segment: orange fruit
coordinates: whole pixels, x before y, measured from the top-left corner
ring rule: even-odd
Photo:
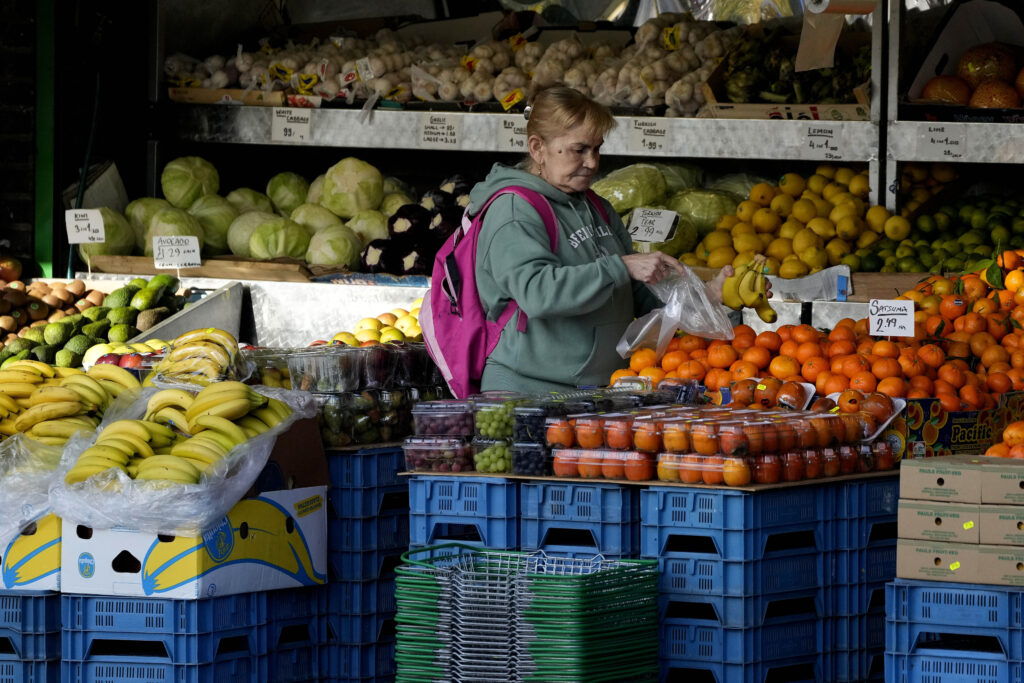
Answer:
[[[873,392],[877,385],[877,378],[869,371],[862,371],[854,374],[850,379],[850,387],[866,393]]]
[[[766,347],[755,345],[743,352],[742,360],[753,364],[759,369],[767,368],[772,358],[772,353]]]
[[[872,374],[878,379],[882,379],[899,377],[902,373],[902,369],[899,361],[892,357],[883,357],[872,363],[871,370]]]
[[[677,376],[683,379],[700,381],[704,379],[707,372],[703,364],[695,360],[691,360],[685,362],[675,370]]]
[[[968,302],[963,296],[951,294],[943,297],[939,309],[940,315],[947,320],[951,321],[963,315],[967,312]]]
[[[992,345],[985,349],[981,355],[980,359],[982,364],[985,368],[989,368],[997,363],[1007,363],[1010,359],[1010,355],[1003,346]]]
[[[620,379],[624,377],[635,377],[639,374],[637,372],[629,368],[623,368],[613,372],[610,378],[609,384],[612,385],[616,383]]]
[[[824,353],[816,342],[805,342],[800,344],[799,344],[794,357],[798,362],[803,363],[810,358],[823,356]]]
[[[668,351],[662,358],[661,365],[662,369],[668,372],[676,370],[681,364],[689,359],[689,355],[687,352],[680,350],[676,350],[672,351]]]
[[[768,369],[770,374],[774,377],[781,379],[799,374],[800,370],[800,363],[794,358],[787,356],[776,356],[770,363]]]
[[[916,390],[925,392],[927,395],[931,396],[934,390],[934,386],[932,381],[927,375],[913,376],[909,379],[909,383],[912,388]]]
[[[770,351],[778,351],[782,341],[781,337],[778,333],[771,331],[763,331],[755,337],[755,345],[766,349]]]
[[[638,373],[645,368],[656,365],[656,350],[648,348],[640,348],[635,351],[630,358],[629,368]]]
[[[750,483],[751,479],[751,471],[744,458],[726,458],[723,467],[723,479],[725,484],[729,486],[744,486]]]
[[[824,392],[826,395],[841,392],[849,388],[850,384],[849,378],[844,375],[832,375],[824,382]]]
[[[999,308],[999,306],[997,302],[990,298],[987,297],[976,300],[971,307],[972,312],[976,313],[983,316],[989,314],[997,312]]]
[[[1012,381],[1007,374],[1000,372],[992,372],[987,375],[986,381],[989,391],[995,394],[1001,394],[1006,392],[1012,390]]]
[[[899,355],[899,346],[894,342],[886,340],[880,340],[875,342],[874,342],[871,353],[882,358],[897,358]]]
[[[1011,447],[1024,444],[1024,421],[1017,421],[1008,425],[1004,429],[1002,437],[1003,442]]]
[[[742,352],[754,345],[755,336],[752,334],[740,334],[734,336],[731,345],[735,350],[742,354]]]
[[[809,382],[814,383],[821,372],[828,370],[828,361],[822,357],[813,357],[806,360],[801,367],[801,374],[804,379]]]
[[[906,396],[908,391],[907,383],[901,378],[897,376],[892,376],[881,379],[877,384],[876,391],[892,398],[901,398]]]
[[[756,377],[760,374],[760,370],[753,362],[742,360],[738,360],[730,366],[729,370],[731,374],[731,380],[736,381],[748,378]]]
[[[829,341],[854,341],[856,338],[851,321],[850,325],[837,324],[837,326],[832,329],[828,335]]]
[[[1002,457],[1004,458],[1009,457],[1009,452],[1010,448],[1004,443],[997,443],[989,447],[984,454],[985,456],[994,457]]]
[[[651,379],[653,384],[656,386],[664,379],[666,374],[665,371],[655,366],[651,366],[643,369],[639,372],[639,377],[647,377]]]
[[[856,351],[856,346],[854,342],[847,340],[842,340],[831,343],[827,352],[827,356],[830,358],[840,356],[853,355]]]
[[[939,368],[945,361],[946,355],[941,348],[934,344],[928,344],[920,348],[918,352],[918,357],[927,365],[932,368]]]
[[[972,274],[962,277],[961,281],[963,285],[963,295],[968,299],[972,301],[982,298],[988,293],[989,289],[988,285],[977,276]]]
[[[855,355],[846,358],[842,363],[842,374],[851,379],[859,373],[869,371],[871,366],[870,361],[863,356]]]
[[[948,363],[941,366],[938,370],[938,376],[942,381],[946,382],[956,388],[962,387],[966,383],[966,378],[963,371],[959,368]]]
[[[816,329],[809,325],[802,324],[795,327],[792,331],[792,338],[799,343],[810,342],[815,342],[819,340],[820,334]]]
[[[728,345],[723,344],[712,347],[708,349],[708,361],[712,368],[727,368],[739,358],[738,354],[735,349]]]

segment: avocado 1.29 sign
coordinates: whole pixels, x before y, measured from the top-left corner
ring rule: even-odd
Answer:
[[[915,327],[914,314],[914,302],[910,300],[886,300],[872,299],[869,303],[869,334],[873,336],[885,336],[908,337],[914,336]]]
[[[153,236],[154,267],[158,269],[172,269],[201,267],[200,247],[198,238],[194,236]]]

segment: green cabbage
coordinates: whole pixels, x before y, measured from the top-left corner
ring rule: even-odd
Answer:
[[[99,208],[104,225],[105,242],[99,243],[79,244],[79,254],[88,265],[92,256],[97,255],[127,255],[131,253],[136,243],[133,229],[128,220],[120,213],[106,207]]]
[[[133,201],[126,206],[125,215],[130,223],[135,235],[136,248],[140,251],[144,249],[145,234],[152,216],[163,209],[172,208],[171,204],[164,199],[145,197]]]
[[[353,157],[347,157],[328,169],[324,182],[320,203],[337,215],[343,218],[352,218],[361,210],[378,208],[383,197],[383,180],[379,171],[371,165]]]
[[[405,194],[400,192],[385,194],[381,204],[380,211],[385,217],[390,218],[402,205],[416,203],[412,198]]]
[[[387,224],[387,220],[382,213],[374,210],[364,210],[356,214],[346,225],[351,230],[359,237],[364,247],[372,241],[376,239],[388,239],[389,235]]]
[[[267,221],[258,226],[251,235],[249,241],[249,250],[252,258],[263,259],[270,259],[282,257],[288,257],[298,259],[304,258],[310,241],[309,233],[301,226],[287,218],[278,217],[273,221]]]
[[[314,265],[342,265],[351,270],[355,270],[360,262],[360,257],[363,246],[359,238],[348,228],[342,225],[337,225],[321,230],[312,236],[305,257],[307,262]]]
[[[216,255],[223,254],[228,251],[227,234],[232,223],[239,215],[239,211],[226,199],[217,195],[206,195],[196,200],[188,209],[188,213],[195,217],[203,227],[205,240],[205,252],[209,255]]]
[[[320,202],[325,175],[321,174],[315,178],[313,182],[310,185],[305,202],[313,204],[319,204]]]
[[[659,168],[649,164],[635,164],[613,171],[591,186],[593,191],[610,202],[614,210],[620,214],[635,208],[663,202],[666,189],[666,182]]]
[[[657,162],[651,164],[660,170],[666,184],[666,194],[670,196],[683,190],[702,187],[704,175],[702,169],[696,165],[686,164],[672,164]]]
[[[266,192],[278,213],[286,217],[290,216],[296,207],[305,202],[309,189],[309,184],[301,175],[291,172],[282,172],[272,177],[268,182]]]
[[[776,184],[765,178],[744,173],[733,173],[722,176],[708,185],[709,189],[719,190],[731,192],[741,201],[749,197],[750,191],[755,184],[766,182],[773,185]]]
[[[712,231],[722,216],[735,213],[738,202],[735,196],[730,192],[716,190],[692,189],[683,191],[669,198],[667,202],[668,208],[678,213],[681,219],[685,217],[693,221],[701,237]]]
[[[249,188],[243,187],[232,191],[227,195],[226,199],[233,204],[240,213],[245,213],[253,211],[258,211],[268,213],[274,213],[274,209],[273,204],[268,196]]]
[[[325,228],[343,225],[341,219],[325,208],[316,204],[304,203],[296,207],[290,215],[290,219],[306,228],[308,232],[312,235]]]
[[[156,236],[194,236],[198,238],[200,248],[204,247],[205,237],[203,228],[198,220],[184,210],[175,208],[169,208],[156,213],[150,221],[146,234],[144,252],[146,256],[152,256],[154,252],[152,238]]]
[[[215,167],[205,160],[199,157],[180,157],[169,162],[164,168],[161,175],[161,185],[164,196],[173,206],[183,209],[188,207],[201,196],[207,194],[216,194],[219,189],[219,176]]]
[[[252,234],[262,224],[279,220],[281,218],[274,213],[253,211],[243,213],[231,223],[227,236],[227,244],[232,254],[243,257],[250,257],[249,241]]]

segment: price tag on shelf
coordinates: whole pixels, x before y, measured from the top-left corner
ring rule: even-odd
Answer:
[[[662,153],[666,148],[666,139],[667,127],[665,119],[649,118],[635,118],[630,120],[630,124],[628,136],[628,154],[639,154]]]
[[[914,314],[914,302],[909,300],[884,300],[872,299],[869,303],[869,334],[873,336],[886,336],[909,337],[914,336],[915,327]]]
[[[524,154],[528,152],[526,127],[528,122],[520,115],[497,116],[498,124],[496,138],[499,151],[504,151]]]
[[[273,108],[272,119],[271,142],[299,143],[311,141],[311,110],[307,108]]]
[[[170,269],[201,267],[200,248],[198,237],[192,236],[154,236],[152,239],[153,243],[154,267],[158,269]]]
[[[98,209],[65,210],[65,220],[68,240],[68,244],[77,244],[100,243],[105,242],[105,231],[102,216]]]
[[[807,126],[803,144],[813,151],[812,155],[825,160],[841,161],[846,157],[840,129],[828,123],[816,122]]]
[[[421,119],[419,141],[424,148],[445,149],[458,149],[462,135],[461,127],[462,121],[461,117],[455,115],[432,113],[423,113]]]
[[[948,161],[958,161],[963,160],[967,152],[967,134],[966,129],[962,128],[957,129],[943,124],[926,124],[924,132],[918,136],[918,154],[924,158]]]
[[[663,242],[668,240],[673,233],[678,220],[678,215],[675,211],[637,208],[633,211],[628,230],[633,241],[640,242]]]

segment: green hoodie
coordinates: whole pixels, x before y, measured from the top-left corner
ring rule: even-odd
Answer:
[[[522,198],[512,195],[500,196],[487,210],[479,237],[476,270],[477,288],[489,320],[496,320],[511,298],[529,318],[526,333],[516,330],[517,316],[513,316],[488,359],[482,379],[483,390],[507,389],[535,392],[561,390],[582,385],[603,386],[623,361],[614,348],[632,319],[661,304],[644,284],[631,280],[621,256],[634,252],[626,229],[607,201],[601,200],[609,217],[607,225],[583,193],[566,194],[530,172],[496,163],[486,179],[474,187],[470,195],[470,213],[474,213],[499,189],[517,185],[539,192],[550,202],[559,225],[558,249],[553,254],[544,224],[535,210]]]

